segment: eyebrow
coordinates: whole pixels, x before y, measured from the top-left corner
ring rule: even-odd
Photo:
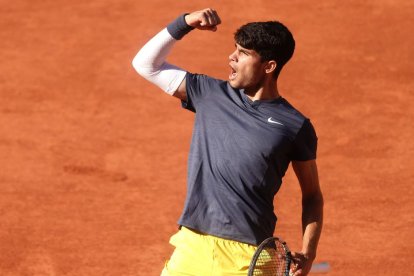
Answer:
[[[235,47],[240,51],[247,52],[245,53],[252,54],[253,50],[250,50],[241,46],[236,43],[235,42]]]

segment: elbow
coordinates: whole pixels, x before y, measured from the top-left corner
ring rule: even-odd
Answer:
[[[146,74],[145,73],[143,69],[144,67],[142,63],[142,59],[138,53],[133,59],[132,62],[132,66],[138,74],[142,76]]]
[[[159,68],[152,63],[145,59],[142,54],[138,53],[134,58],[132,61],[132,66],[138,74],[147,79],[151,78],[151,77],[159,72],[160,68]]]
[[[324,204],[324,200],[322,192],[318,191],[314,196],[314,201],[319,205],[320,205],[322,208]]]
[[[319,190],[318,192],[312,193],[312,194],[307,196],[302,199],[302,205],[305,206],[309,207],[316,210],[320,210],[322,212],[324,205],[324,199],[322,194]]]
[[[324,204],[324,200],[323,196],[321,192],[319,192],[319,194],[318,192],[316,196],[315,194],[314,202],[315,200],[315,205],[319,207],[322,211],[323,210]]]
[[[317,223],[321,228],[323,221],[324,205],[324,201],[323,197],[321,193],[319,193],[312,196],[307,197],[302,200],[302,221],[303,225],[307,225],[313,223]]]

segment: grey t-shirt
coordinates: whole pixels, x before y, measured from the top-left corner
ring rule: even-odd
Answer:
[[[290,161],[295,160],[305,161],[316,158],[317,139],[312,123],[282,98],[271,100],[251,101],[241,90],[232,88],[227,81],[219,80],[203,75],[187,73],[186,80],[187,102],[183,102],[183,107],[196,113],[191,147],[188,162],[187,194],[184,209],[178,224],[211,235],[257,245],[266,238],[273,235],[277,218],[274,213],[273,200],[276,193],[279,189]]]

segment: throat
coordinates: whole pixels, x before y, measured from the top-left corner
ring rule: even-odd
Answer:
[[[255,84],[247,87],[245,87],[244,92],[251,101],[266,100],[273,100],[279,98],[280,96],[278,89],[277,83],[277,79],[275,79],[271,76],[266,75],[259,81]]]

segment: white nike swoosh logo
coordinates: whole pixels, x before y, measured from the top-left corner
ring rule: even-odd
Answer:
[[[283,124],[279,122],[272,119],[272,117],[269,117],[268,120],[269,123],[277,124],[282,125],[283,125]]]

